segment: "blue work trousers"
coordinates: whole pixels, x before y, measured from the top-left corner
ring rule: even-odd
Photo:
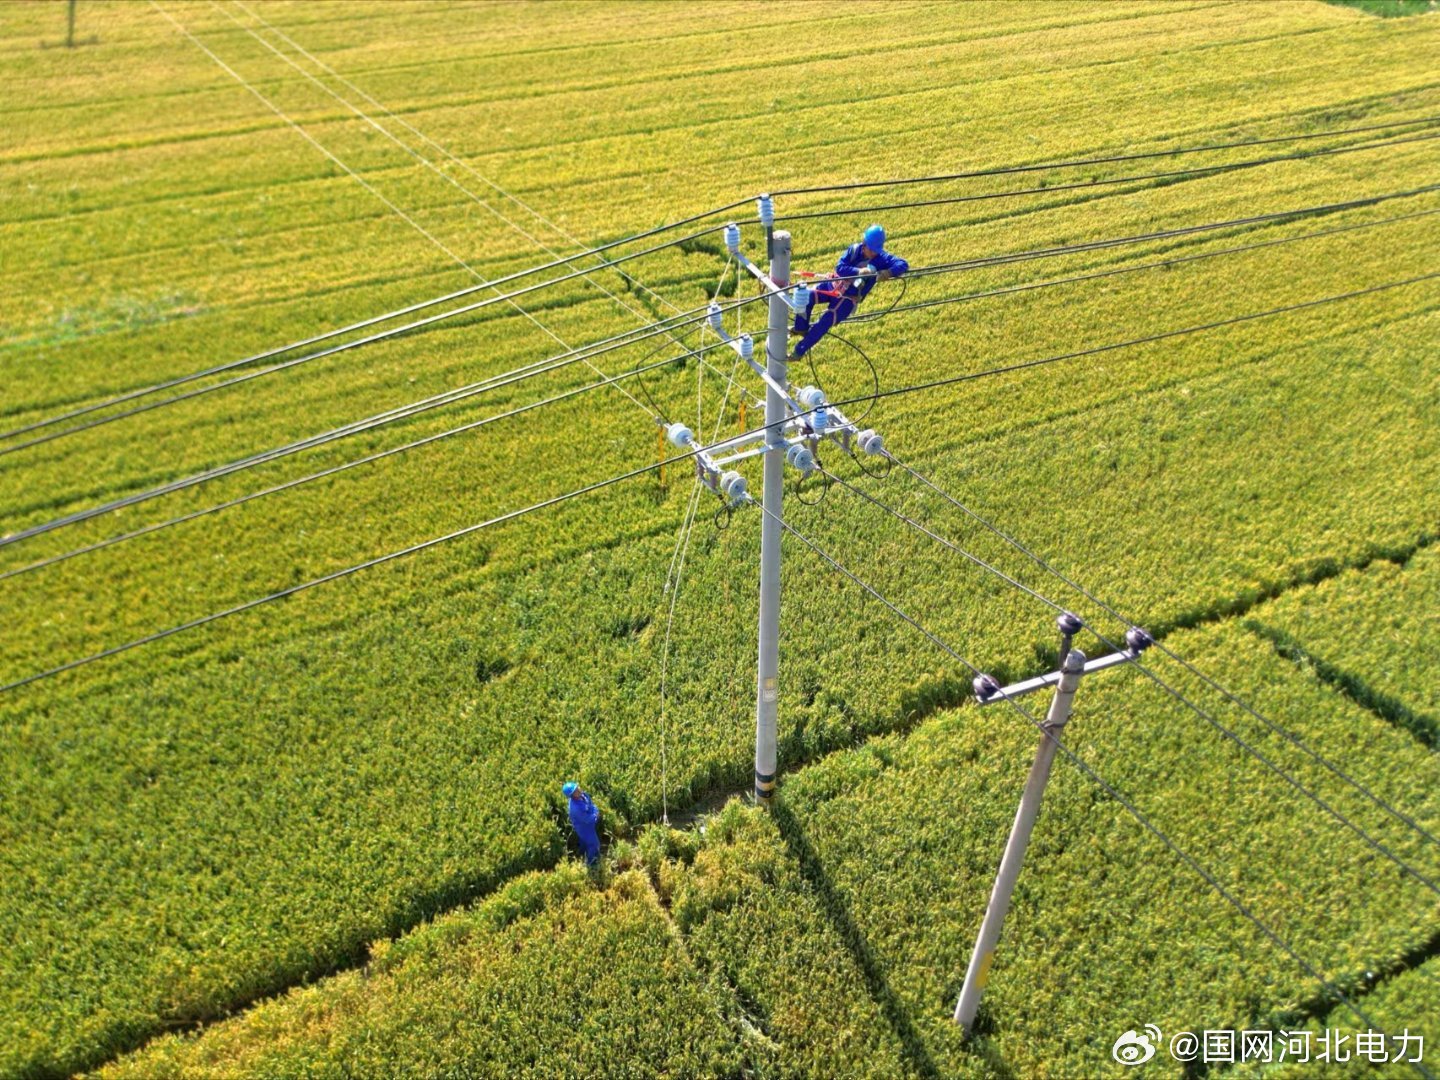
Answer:
[[[836,325],[852,315],[859,301],[858,290],[852,286],[841,295],[828,295],[812,291],[810,302],[803,315],[796,315],[794,327],[804,335],[793,351],[796,357],[802,357]],[[817,299],[826,299],[826,309],[812,325],[810,321]]]

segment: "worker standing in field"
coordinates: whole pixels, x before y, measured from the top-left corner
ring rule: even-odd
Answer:
[[[564,784],[562,789],[568,801],[569,815],[571,823],[584,854],[587,865],[593,866],[598,862],[600,854],[600,844],[597,831],[599,811],[590,797],[572,781]]]
[[[812,290],[810,302],[803,314],[797,315],[791,334],[802,337],[789,359],[796,360],[804,357],[815,344],[836,325],[849,317],[879,281],[900,277],[910,269],[905,260],[885,251],[886,233],[882,226],[874,224],[866,228],[861,241],[848,248],[840,257],[832,279]],[[827,305],[825,312],[812,325],[811,317],[816,301],[824,299]],[[866,269],[873,270],[873,275],[860,276]]]

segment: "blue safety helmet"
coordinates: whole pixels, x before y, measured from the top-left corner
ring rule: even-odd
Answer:
[[[578,788],[578,784],[572,781],[564,783],[562,790],[566,797],[573,797]]]
[[[886,233],[883,227],[877,224],[873,224],[864,231],[863,240],[864,245],[877,254],[883,253],[886,237]]]

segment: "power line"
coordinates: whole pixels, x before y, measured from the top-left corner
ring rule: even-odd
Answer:
[[[400,207],[367,182],[336,155],[324,146],[266,96],[205,45],[193,34],[160,7],[157,0],[151,0],[151,6],[159,12],[219,66],[292,128],[404,221],[488,288],[496,292],[498,298],[504,299],[525,318],[567,350],[571,348],[560,336],[526,310],[512,298],[506,296],[460,256],[421,225]],[[616,389],[644,412],[646,408],[624,388],[616,385]],[[606,374],[582,356],[582,361],[599,375]],[[14,449],[43,440],[33,440]]]
[[[1300,208],[1199,225],[1088,242],[986,256],[976,259],[911,269],[906,277],[928,276],[1067,255],[1289,218],[1353,209],[1440,190],[1439,184],[1337,203]],[[200,395],[433,324],[585,274],[583,270],[566,276],[466,305],[365,337],[324,349],[218,383],[107,416],[39,438],[0,449],[0,456]],[[630,345],[668,330],[646,328],[626,332],[599,344],[631,337]],[[726,312],[769,298],[766,291],[721,306]],[[652,324],[656,327],[674,328],[675,320],[691,316],[688,312]],[[652,253],[673,243],[622,257],[618,262]],[[701,313],[693,318],[696,323],[707,317]]]
[[[1430,134],[1400,139],[1299,152],[1222,165],[1200,167],[1026,189],[1007,192],[989,192],[944,198],[778,215],[775,219],[777,223],[842,216],[867,215],[878,212],[1032,196],[1149,181],[1218,174],[1243,170],[1280,162],[1305,160],[1323,156],[1342,154],[1436,140],[1440,135]]]
[[[350,566],[234,606],[56,666],[0,686],[0,695],[45,679],[291,596],[310,589],[463,537],[657,470],[665,464],[694,456],[694,451],[669,460],[640,467],[469,526]]]
[[[419,162],[510,228],[553,257],[559,254],[492,206],[467,186],[456,179],[372,117],[297,63],[252,28],[245,25],[227,10],[212,0],[211,5],[294,70],[337,101]],[[368,94],[265,20],[238,2],[236,6],[266,27],[334,77],[372,103],[391,119],[400,124],[452,161],[459,163],[474,175],[483,179],[475,170]],[[624,310],[636,315],[644,315],[599,281],[587,274],[581,279],[613,300]],[[620,275],[675,311],[679,309],[623,271],[616,270]],[[681,348],[687,347],[679,337],[671,334],[672,340]],[[708,368],[708,363],[702,359],[701,363]],[[580,243],[570,238],[571,243]]]
[[[1440,845],[1440,840],[1413,818],[1377,795],[1367,786],[1311,747],[1302,739],[1267,717],[1207,675],[1187,660],[1164,645],[1159,636],[1152,634],[1152,643],[1162,652],[1302,751],[1313,760],[1360,792],[1375,805],[1431,842]],[[1128,627],[1143,624],[1126,619],[1117,610],[1048,562],[1034,551],[963,503],[928,477],[890,453],[886,455],[901,468],[956,508],[1123,625]]]
[[[1315,307],[1410,285],[1440,277],[1440,272],[1432,272],[1410,278],[1224,319],[1129,340],[983,370],[887,390],[837,403],[836,407],[908,394],[944,386],[953,385],[991,376],[1019,371],[1201,332]]]
[[[1440,897],[1440,887],[1372,836],[1364,829],[1269,758],[1257,748],[1177,690],[1136,658],[1131,658],[1130,663],[1173,697],[1204,719],[1217,731],[1230,740],[1355,834],[1375,852],[1388,860]],[[958,545],[838,476],[826,473],[837,483],[914,529],[920,532],[1055,611],[1063,613],[1064,607],[962,548]],[[1111,640],[1087,623],[1092,633],[1107,647],[1116,652],[1125,652],[1124,647]]]
[[[874,394],[835,402],[794,413],[784,420],[771,424],[765,424],[746,433],[745,437],[763,434],[773,427],[783,427],[820,409],[843,408],[853,404],[861,404],[874,399],[906,395],[991,375],[1003,374],[1044,364],[1112,351],[1123,348],[1241,323],[1288,312],[1353,298],[1407,285],[1440,276],[1440,271],[1418,277],[1371,287],[1304,302],[1166,332],[1159,334],[1042,359],[1004,366],[970,374],[894,388]],[[576,494],[583,493],[656,470],[664,466],[693,458],[702,451],[694,449],[585,488]],[[64,665],[5,686],[0,686],[0,693],[60,672],[136,646],[135,642],[100,654]],[[163,632],[162,637],[204,622],[200,622]],[[424,546],[430,546],[449,537],[434,541],[427,541]],[[390,555],[379,560],[386,561],[399,555]],[[509,516],[516,516],[530,511],[526,509]],[[418,547],[414,549],[405,549],[404,553],[423,549]],[[375,565],[374,560],[360,567]],[[332,579],[332,575],[313,583]],[[455,535],[464,535],[467,530],[463,530]],[[529,508],[536,509],[548,502]],[[303,585],[292,591],[311,586]],[[477,526],[472,526],[469,531],[473,531]],[[213,621],[213,617],[206,618]]]
[[[1130,800],[1100,776],[1098,772],[1070,749],[1058,736],[1017,701],[1005,694],[1005,701],[1022,716],[1074,764],[1127,810],[1131,816],[1208,884],[1263,935],[1292,959],[1338,1001],[1344,1005],[1371,1030],[1384,1031],[1342,992],[1244,904],[1229,892],[1216,877],[1158,827]],[[894,615],[918,631],[939,649],[963,665],[977,676],[982,672],[934,633],[842,564],[794,526],[769,512],[752,499],[752,503],[827,562],[830,566],[881,603]],[[1429,1080],[1434,1079],[1422,1064],[1415,1067]]]
[[[532,366],[463,387],[357,421],[173,481],[54,519],[0,538],[2,547],[109,513],[261,465],[422,413],[561,369],[575,362],[575,357],[564,357],[541,369]],[[702,347],[709,349],[721,347],[722,342]],[[617,380],[605,375],[606,386]]]
[[[1166,239],[1296,217],[1331,213],[1370,206],[1440,190],[1440,183],[1421,187],[1328,204],[1278,211],[1192,226],[1185,226],[1147,233],[997,255],[934,265],[911,270],[906,276],[918,277],[1079,253],[1136,243]]]
[[[1341,301],[1413,284],[1440,276],[1440,271],[1411,278],[1183,328],[1129,340],[1002,366],[907,386],[882,390],[837,403],[836,407],[859,404],[1042,366],[1178,337]],[[0,547],[131,505],[309,448],[311,439],[296,443],[130,496],[44,523],[0,539]],[[347,428],[315,438],[314,445],[355,432]],[[532,376],[515,376],[511,381]]]
[[[674,358],[667,358],[642,369],[632,369],[549,397],[403,444],[219,503],[58,554],[0,573],[0,581],[40,569],[219,512],[271,495],[279,493],[461,434],[598,389],[611,382],[635,376],[646,370],[655,370],[674,363]]]
[[[1284,237],[1159,260],[1036,282],[1030,282],[957,296],[941,298],[893,307],[885,311],[854,316],[846,321],[852,325],[869,321],[877,321],[885,315],[915,311],[941,306],[1111,277],[1152,269],[1164,268],[1219,256],[1235,254],[1393,224],[1440,213],[1438,208]]]
[[[804,194],[923,184],[1103,164],[1168,157],[1287,142],[1294,142],[1439,123],[1440,117],[1425,117],[1417,119],[1318,132],[1202,145],[1136,153],[1009,166],[936,175],[774,190],[770,194],[775,197]]]
[[[234,377],[227,380],[97,419],[15,445],[0,448],[0,456],[97,427],[153,409],[170,405],[352,349],[380,341],[503,302],[511,302],[515,299],[569,280],[585,276],[594,270],[581,270],[507,293],[467,304],[362,338],[340,344]],[[724,225],[612,260],[613,264],[648,255],[722,230]],[[470,293],[489,286],[478,286],[463,292]],[[500,278],[489,284],[496,284],[509,279]],[[743,302],[750,302],[764,297],[755,297]]]

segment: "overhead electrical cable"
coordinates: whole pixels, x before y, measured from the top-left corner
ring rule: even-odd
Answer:
[[[1329,980],[1223,885],[1215,876],[1156,825],[1127,797],[1121,793],[1044,724],[1016,700],[1002,693],[1003,699],[1085,774],[1125,808],[1136,821],[1194,872],[1273,944],[1292,959],[1339,1003],[1343,1005],[1371,1030],[1384,1031],[1337,986]],[[819,556],[836,571],[886,607],[890,613],[916,630],[934,645],[977,676],[983,674],[973,664],[936,634],[841,563],[802,532],[752,500],[762,513],[776,521],[779,526]],[[1433,1080],[1433,1075],[1418,1063],[1415,1068],[1428,1080]]]
[[[765,433],[772,427],[783,427],[820,409],[843,408],[872,400],[912,394],[988,376],[1002,374],[1052,363],[1168,339],[1355,298],[1440,277],[1440,271],[1425,275],[1197,325],[1126,341],[944,379],[893,388],[879,393],[834,402],[792,414],[781,421],[755,428],[730,441],[735,442]],[[158,639],[154,635],[26,677],[0,687],[1,693]],[[276,599],[300,590],[434,545],[484,527],[483,524],[417,545],[274,595]],[[575,494],[582,494],[660,469],[668,465],[695,458],[702,450],[693,449],[578,490]],[[253,606],[254,602],[162,632],[162,638]],[[571,496],[561,496],[494,520],[507,520]]]
[[[466,260],[460,256],[391,200],[374,187],[310,134],[303,127],[223,60],[160,6],[156,0],[151,0],[151,6],[158,11],[187,38],[275,114],[415,230],[474,277],[485,287],[494,291],[521,315],[566,350],[572,348],[560,336],[526,310],[514,299],[500,292],[499,287],[490,282]],[[615,389],[648,415],[646,407],[623,387],[613,383]],[[582,356],[581,361],[603,377],[606,373]],[[33,445],[38,439],[21,445]]]
[[[1302,310],[1407,286],[1436,278],[1440,271],[1427,274],[1205,323],[1112,343],[905,386],[872,392],[834,405],[864,404],[883,399],[1100,354]],[[305,449],[314,444],[354,433],[346,428],[333,432],[204,472],[32,527],[0,539],[1,547],[127,506],[179,490]]]
[[[777,214],[776,223],[844,216],[870,215],[881,212],[1011,198],[1025,197],[1151,181],[1215,175],[1274,164],[1391,147],[1440,139],[1440,134],[1426,134],[1400,139],[1304,151],[1234,163],[1086,181],[1009,191],[988,192],[934,199],[855,207]]]
[[[1379,808],[1430,842],[1440,845],[1440,840],[1416,820],[1373,792],[1369,787],[1278,723],[1262,714],[1251,705],[1214,680],[1192,663],[1165,645],[1159,634],[1152,636],[1153,646],[1304,753],[1314,761],[1351,786]],[[887,453],[888,457],[903,470],[957,509],[1124,626],[1146,625],[1142,622],[1128,620],[1113,607],[1051,564],[1031,549],[962,502],[929,477],[891,453]]]
[[[655,370],[674,363],[673,357],[652,363],[648,369],[631,369],[596,382],[585,384],[541,400],[529,403],[403,444],[250,493],[45,558],[0,573],[0,581],[62,562],[244,504],[260,498],[294,489],[300,486],[481,428],[493,423],[561,402],[602,387],[611,381],[633,377],[646,370]]]
[[[990,266],[1031,261],[1286,219],[1353,209],[1440,190],[1440,184],[1337,202],[1161,231],[981,257],[969,260],[914,268],[905,276],[912,278],[965,271]],[[547,287],[556,282],[585,275],[582,269],[564,277],[515,290],[503,296],[488,298],[374,334],[239,375],[229,380],[110,415],[36,439],[0,448],[0,456],[35,445],[249,380],[421,328]],[[672,330],[682,316],[698,322],[708,317],[699,309],[654,323]],[[666,331],[644,328],[627,332],[609,340],[633,337],[628,345]],[[766,299],[769,293],[762,293],[722,305],[725,312]],[[648,249],[623,258],[638,257],[659,249]]]
[[[1129,662],[1174,699],[1193,711],[1224,736],[1358,837],[1373,851],[1440,897],[1440,886],[1385,845],[1256,747],[1176,689],[1135,656]],[[1057,612],[1065,612],[1063,606],[967,551],[959,545],[839,476],[828,474],[834,482],[915,530],[921,533]],[[1126,652],[1126,646],[1110,639],[1086,621],[1087,628],[1112,652]]]
[[[1076,167],[1169,157],[1264,145],[1312,140],[1410,127],[1440,125],[1439,116],[1315,132],[1217,143],[1124,154],[1006,166],[918,177],[908,177],[877,181],[866,181],[772,190],[772,197],[935,183]]]
[[[502,284],[591,257],[749,205],[751,196],[720,206],[498,278],[483,285],[470,286],[279,347],[147,386],[1,432],[0,440],[8,439],[144,396],[238,368],[470,295],[483,288]],[[1421,118],[1412,120],[1256,140],[1247,140],[1145,153],[1018,165],[931,177],[915,177],[850,185],[787,189],[773,193],[779,195],[964,179],[1204,152],[1240,147],[1307,140],[1433,124],[1440,118]],[[723,223],[632,254],[606,259],[605,265],[611,269],[626,261],[692,242],[723,230]],[[385,334],[369,337],[354,344],[367,344],[426,325],[435,320],[420,320]],[[497,301],[493,298],[475,306],[465,306],[443,314],[446,319]],[[583,272],[554,278],[542,287],[583,276]],[[264,372],[286,370],[291,365],[274,365]],[[88,430],[83,426],[70,431]]]

